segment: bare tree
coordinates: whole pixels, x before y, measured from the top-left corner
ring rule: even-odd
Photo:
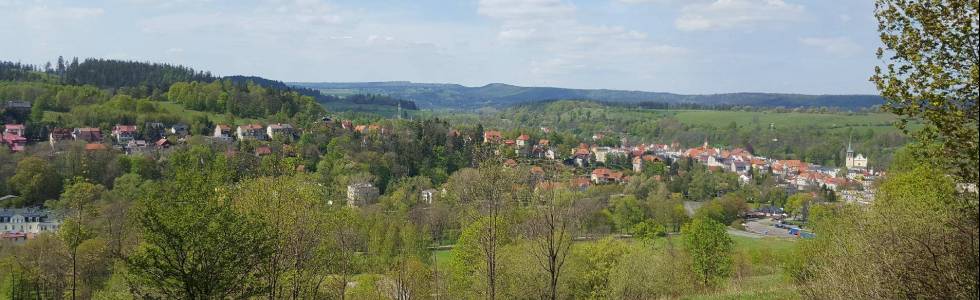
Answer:
[[[501,241],[507,237],[505,209],[512,202],[514,195],[514,182],[509,173],[498,164],[488,162],[480,165],[477,178],[465,186],[460,192],[461,201],[475,206],[480,212],[479,217],[484,219],[479,235],[478,242],[480,250],[483,255],[486,269],[486,298],[496,300],[499,265],[498,252]]]
[[[553,190],[542,191],[535,195],[535,201],[532,215],[525,224],[524,232],[530,243],[529,251],[536,259],[542,269],[549,274],[550,300],[558,299],[558,286],[561,272],[571,248],[573,234],[577,224],[578,214],[567,191],[552,189]]]

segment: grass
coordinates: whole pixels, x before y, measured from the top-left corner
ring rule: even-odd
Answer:
[[[894,115],[886,113],[828,113],[824,114],[818,113],[806,113],[788,112],[784,113],[772,112],[730,111],[685,110],[683,111],[674,111],[674,117],[683,123],[690,125],[711,126],[720,128],[729,126],[732,121],[741,126],[747,126],[758,124],[766,129],[771,122],[774,126],[781,127],[811,126],[829,128],[843,128],[852,127],[875,128],[879,127],[888,128],[894,128],[893,124],[897,119]]]

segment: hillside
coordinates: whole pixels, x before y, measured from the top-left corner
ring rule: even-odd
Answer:
[[[659,92],[635,91],[600,89],[574,89],[550,87],[526,87],[497,83],[476,87],[469,87],[457,84],[417,83],[402,81],[387,82],[319,83],[288,83],[293,86],[317,89],[326,94],[342,95],[355,93],[382,94],[414,101],[422,108],[445,108],[466,109],[484,107],[501,107],[537,101],[553,99],[583,99],[600,101],[632,103],[643,102],[660,102],[672,104],[692,104],[710,106],[817,107],[823,106],[850,109],[860,109],[882,104],[884,99],[875,95],[817,95],[762,93],[735,93],[700,95],[687,95]]]

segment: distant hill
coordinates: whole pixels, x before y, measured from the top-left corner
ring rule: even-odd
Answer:
[[[881,97],[874,95],[818,95],[763,93],[737,93],[698,95],[687,95],[659,92],[635,91],[600,89],[575,89],[548,87],[526,87],[497,83],[476,87],[469,87],[457,84],[417,83],[402,81],[386,82],[318,83],[288,83],[292,86],[316,89],[326,94],[338,95],[353,94],[380,94],[413,101],[421,108],[449,108],[466,109],[484,107],[503,107],[544,100],[563,99],[576,99],[626,103],[647,103],[656,102],[674,104],[694,104],[708,106],[718,106],[811,107],[837,107],[845,109],[854,109],[865,108],[885,103]]]

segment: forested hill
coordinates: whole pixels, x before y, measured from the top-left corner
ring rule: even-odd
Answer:
[[[387,82],[323,83],[290,83],[291,86],[317,89],[327,94],[347,94],[351,93],[380,94],[415,101],[420,108],[456,108],[463,109],[485,107],[500,107],[551,99],[577,99],[627,103],[648,102],[657,102],[675,104],[683,103],[710,106],[722,105],[727,106],[803,107],[837,107],[845,109],[860,109],[882,104],[884,99],[875,95],[817,95],[762,93],[738,93],[699,95],[687,95],[659,92],[633,91],[601,89],[575,89],[548,87],[526,87],[496,83],[478,87],[469,87],[457,84],[416,83],[404,81]]]

